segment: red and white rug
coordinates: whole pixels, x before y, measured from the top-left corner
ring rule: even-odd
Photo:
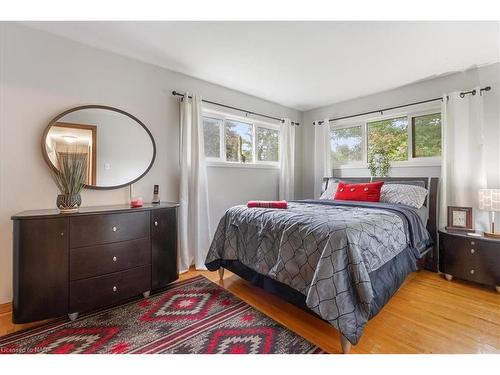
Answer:
[[[206,354],[217,353],[240,354],[288,354],[323,353],[320,349],[263,314],[216,284],[201,276],[173,284],[169,290],[145,299],[83,316],[75,321],[60,321],[9,335],[0,338],[0,353],[57,353],[61,354],[80,353],[165,353]]]

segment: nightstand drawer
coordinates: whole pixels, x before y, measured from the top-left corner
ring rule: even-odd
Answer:
[[[478,274],[477,265],[478,244],[477,241],[465,239],[465,238],[441,234],[441,250],[447,249],[445,251],[441,251],[441,271],[445,273],[453,275],[455,277],[470,280],[476,280]]]
[[[494,242],[484,241],[480,241],[479,250],[477,258],[477,267],[479,272],[478,276],[479,278],[478,282],[489,285],[500,285],[500,248],[498,244]]]

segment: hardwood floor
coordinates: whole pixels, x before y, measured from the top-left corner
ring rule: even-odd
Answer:
[[[453,280],[449,282],[437,274],[425,271],[411,274],[401,288],[377,316],[368,323],[359,344],[352,348],[351,353],[359,354],[366,353],[500,353],[500,293],[472,284]],[[181,275],[182,280],[201,274],[222,286],[245,301],[306,339],[330,353],[340,353],[339,334],[333,327],[273,295],[267,293],[225,270],[225,279],[219,283],[217,272],[199,271],[193,270]],[[14,325],[10,324],[11,312],[10,305],[0,305],[0,335],[26,328],[28,325]]]

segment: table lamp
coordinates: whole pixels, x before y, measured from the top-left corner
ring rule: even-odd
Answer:
[[[496,233],[495,232],[494,224],[495,212],[500,211],[500,189],[479,189],[479,209],[481,210],[490,211],[491,232],[484,231],[484,237],[489,237],[500,238],[500,232]]]

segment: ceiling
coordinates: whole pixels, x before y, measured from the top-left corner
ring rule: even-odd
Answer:
[[[467,21],[454,22],[384,21],[276,22],[176,22],[169,21],[142,22],[26,22],[30,26],[96,47],[134,58],[300,110],[306,110],[390,89],[435,76],[500,61],[500,23]]]

